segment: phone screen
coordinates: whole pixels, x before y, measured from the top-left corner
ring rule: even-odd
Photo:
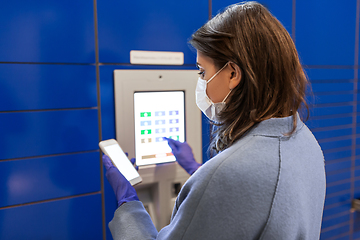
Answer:
[[[131,164],[131,163],[125,154],[119,146],[120,145],[115,144],[113,145],[109,145],[104,147],[107,154],[125,178],[130,181],[130,180],[134,179],[139,176],[138,172],[136,170]]]
[[[184,91],[161,91],[157,92],[134,92],[134,103],[135,139],[135,148],[136,162],[138,166],[152,164],[171,162],[176,160],[172,153],[171,149],[168,145],[167,141],[162,138],[165,137],[171,138],[182,142],[185,141],[185,95]]]

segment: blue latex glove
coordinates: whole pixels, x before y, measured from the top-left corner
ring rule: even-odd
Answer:
[[[103,164],[106,170],[106,177],[111,185],[116,196],[116,198],[118,203],[118,207],[122,205],[124,203],[132,201],[139,201],[136,191],[132,186],[130,183],[120,172],[112,163],[109,157],[108,156],[104,154],[102,158],[103,160]]]
[[[130,160],[132,164],[133,164],[137,171],[138,171],[139,167],[135,165],[136,159],[135,158],[131,158],[131,160]],[[128,158],[128,154],[126,151],[125,153]]]
[[[168,138],[164,137],[168,142],[168,144],[172,150],[172,152],[180,166],[182,166],[185,170],[187,172],[191,175],[192,174],[202,165],[198,163],[197,163],[195,159],[194,158],[191,147],[185,142],[182,142],[178,141]]]

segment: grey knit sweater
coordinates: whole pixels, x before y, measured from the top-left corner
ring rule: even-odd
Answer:
[[[325,181],[324,160],[322,152],[314,136],[299,118],[296,132],[289,137],[285,135],[292,129],[292,117],[285,118],[274,118],[261,122],[244,137],[200,167],[188,180],[181,190],[177,199],[170,224],[157,232],[141,202],[136,201],[126,203],[117,209],[109,226],[114,239],[204,239],[208,240],[231,239],[298,240],[302,239],[309,240],[319,239],[325,195]]]

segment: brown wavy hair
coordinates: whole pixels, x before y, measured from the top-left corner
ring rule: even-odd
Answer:
[[[209,147],[217,152],[224,150],[239,139],[258,123],[271,118],[293,116],[293,130],[286,134],[291,135],[297,127],[296,116],[298,110],[302,104],[308,109],[305,98],[305,93],[308,81],[300,62],[297,51],[290,35],[279,21],[263,6],[256,2],[246,2],[230,6],[210,20],[193,34],[189,42],[197,50],[214,61],[215,66],[219,69],[229,61],[238,65],[241,70],[242,78],[237,87],[233,89],[229,97],[225,108],[220,112],[219,117],[222,123],[213,123],[216,129],[212,134],[212,140]]]

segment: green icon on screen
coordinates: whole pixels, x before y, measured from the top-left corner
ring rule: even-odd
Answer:
[[[170,136],[169,138],[179,141],[179,136],[177,135],[173,135],[175,136]]]
[[[151,117],[151,112],[141,112],[140,115],[140,117]]]
[[[141,130],[141,135],[150,134],[151,134],[152,130],[151,129],[147,129],[145,130]]]

